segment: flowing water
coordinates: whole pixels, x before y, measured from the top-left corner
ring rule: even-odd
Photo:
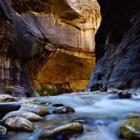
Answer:
[[[108,98],[109,94],[96,94],[98,93],[93,94],[87,93],[89,94],[83,93],[85,94],[79,94],[63,95],[57,96],[41,97],[33,98],[37,103],[38,104],[43,106],[49,110],[51,114],[49,115],[44,116],[46,120],[42,122],[35,122],[35,124],[36,130],[32,133],[25,133],[21,132],[16,134],[14,133],[10,133],[9,136],[8,140],[38,140],[38,136],[43,128],[52,128],[65,124],[72,122],[79,122],[83,125],[84,129],[84,131],[82,134],[73,136],[68,139],[73,140],[122,140],[119,136],[118,131],[120,124],[122,124],[125,120],[126,122],[127,117],[126,117],[128,113],[139,113],[140,111],[140,96],[135,96],[134,95],[132,99],[116,99],[112,100]],[[55,103],[61,103],[65,105],[69,106],[75,109],[75,113],[63,114],[53,114],[52,111],[55,107],[51,105]]]

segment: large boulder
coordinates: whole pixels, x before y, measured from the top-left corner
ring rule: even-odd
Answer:
[[[21,106],[20,111],[25,111],[32,112],[38,115],[43,116],[49,114],[50,114],[48,110],[41,106],[32,104],[25,104]]]
[[[11,117],[13,118],[8,118],[4,123],[5,126],[11,130],[23,131],[27,131],[31,132],[34,131],[34,124],[28,120],[24,118],[20,117]]]
[[[121,137],[133,140],[140,140],[140,119],[132,119],[134,120],[129,120],[124,123],[120,126],[119,131]]]
[[[4,121],[5,121],[9,118],[18,117],[16,116],[22,117],[31,121],[37,121],[44,120],[44,118],[34,113],[25,111],[13,111],[8,113],[1,119]]]
[[[80,123],[74,122],[72,123],[71,123],[64,125],[60,126],[50,130],[48,129],[44,129],[41,133],[39,137],[41,139],[47,138],[51,138],[55,137],[59,135],[63,135],[67,136],[81,133],[83,132],[83,127]]]

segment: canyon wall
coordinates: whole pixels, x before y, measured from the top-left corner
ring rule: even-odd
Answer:
[[[70,82],[73,89],[77,90],[84,89],[87,83],[94,65],[95,57],[93,53],[95,49],[94,35],[99,26],[101,17],[100,16],[100,8],[97,2],[98,1],[82,0],[22,0],[24,1],[17,0],[0,0],[0,18],[1,16],[0,25],[0,71],[1,69],[0,78],[0,83],[1,91],[4,91],[5,86],[10,86],[19,85],[25,87],[34,97],[35,93],[35,88],[40,88],[41,84],[48,83],[54,83]]]
[[[96,59],[97,64],[92,73],[92,75],[86,89],[88,90],[86,91],[101,90],[126,89],[136,88],[140,88],[140,31],[140,1],[138,0],[132,1],[134,0],[97,0],[100,5],[101,9],[101,13],[102,19],[101,24],[96,34],[95,39],[96,45],[95,49]]]

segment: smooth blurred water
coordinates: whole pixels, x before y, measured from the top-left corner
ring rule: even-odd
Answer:
[[[82,94],[77,95],[73,94],[69,95],[54,96],[46,97],[41,97],[33,98],[36,102],[38,104],[43,106],[48,109],[51,113],[51,114],[45,116],[46,120],[42,122],[34,122],[36,128],[35,132],[31,133],[23,133],[21,132],[9,137],[8,140],[38,140],[38,136],[43,129],[46,128],[53,128],[71,122],[79,122],[83,125],[84,129],[84,130],[83,134],[74,136],[68,139],[73,140],[121,140],[119,137],[118,130],[120,125],[127,119],[126,117],[128,113],[133,113],[140,112],[140,96],[135,96],[134,95],[132,99],[118,99],[114,100],[108,99],[109,94],[96,94],[98,93],[92,94],[89,93],[85,94],[85,92],[82,96]],[[65,105],[69,106],[75,109],[75,113],[63,114],[53,114],[52,111],[55,107],[51,105],[55,103],[61,103]]]

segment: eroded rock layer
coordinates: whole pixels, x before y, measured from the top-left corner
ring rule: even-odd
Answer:
[[[101,7],[101,11],[102,19],[101,24],[99,28],[95,37],[96,47],[95,49],[96,59],[97,64],[92,74],[90,81],[87,86],[87,90],[96,90],[100,89],[104,90],[114,88],[121,89],[140,88],[140,54],[140,37],[139,39],[140,33],[140,1],[138,0],[132,1],[134,0],[123,0],[125,1],[117,0],[98,0],[99,3]]]
[[[19,85],[23,86],[28,89],[31,94],[34,95],[33,87],[37,78],[36,77],[44,65],[57,51],[59,49],[70,52],[73,52],[69,56],[73,57],[74,51],[75,53],[82,52],[87,53],[92,53],[94,50],[94,35],[100,23],[100,18],[99,7],[98,3],[94,0],[93,1],[87,0],[73,0],[75,1],[67,0],[46,0],[48,1],[40,0],[2,0],[0,2],[0,16],[2,20],[0,20],[0,52],[1,50],[0,58],[1,64],[0,68],[1,72],[0,78],[1,80],[0,85],[3,89],[7,85]],[[73,64],[75,61],[73,58]],[[60,72],[60,78],[62,73]]]

